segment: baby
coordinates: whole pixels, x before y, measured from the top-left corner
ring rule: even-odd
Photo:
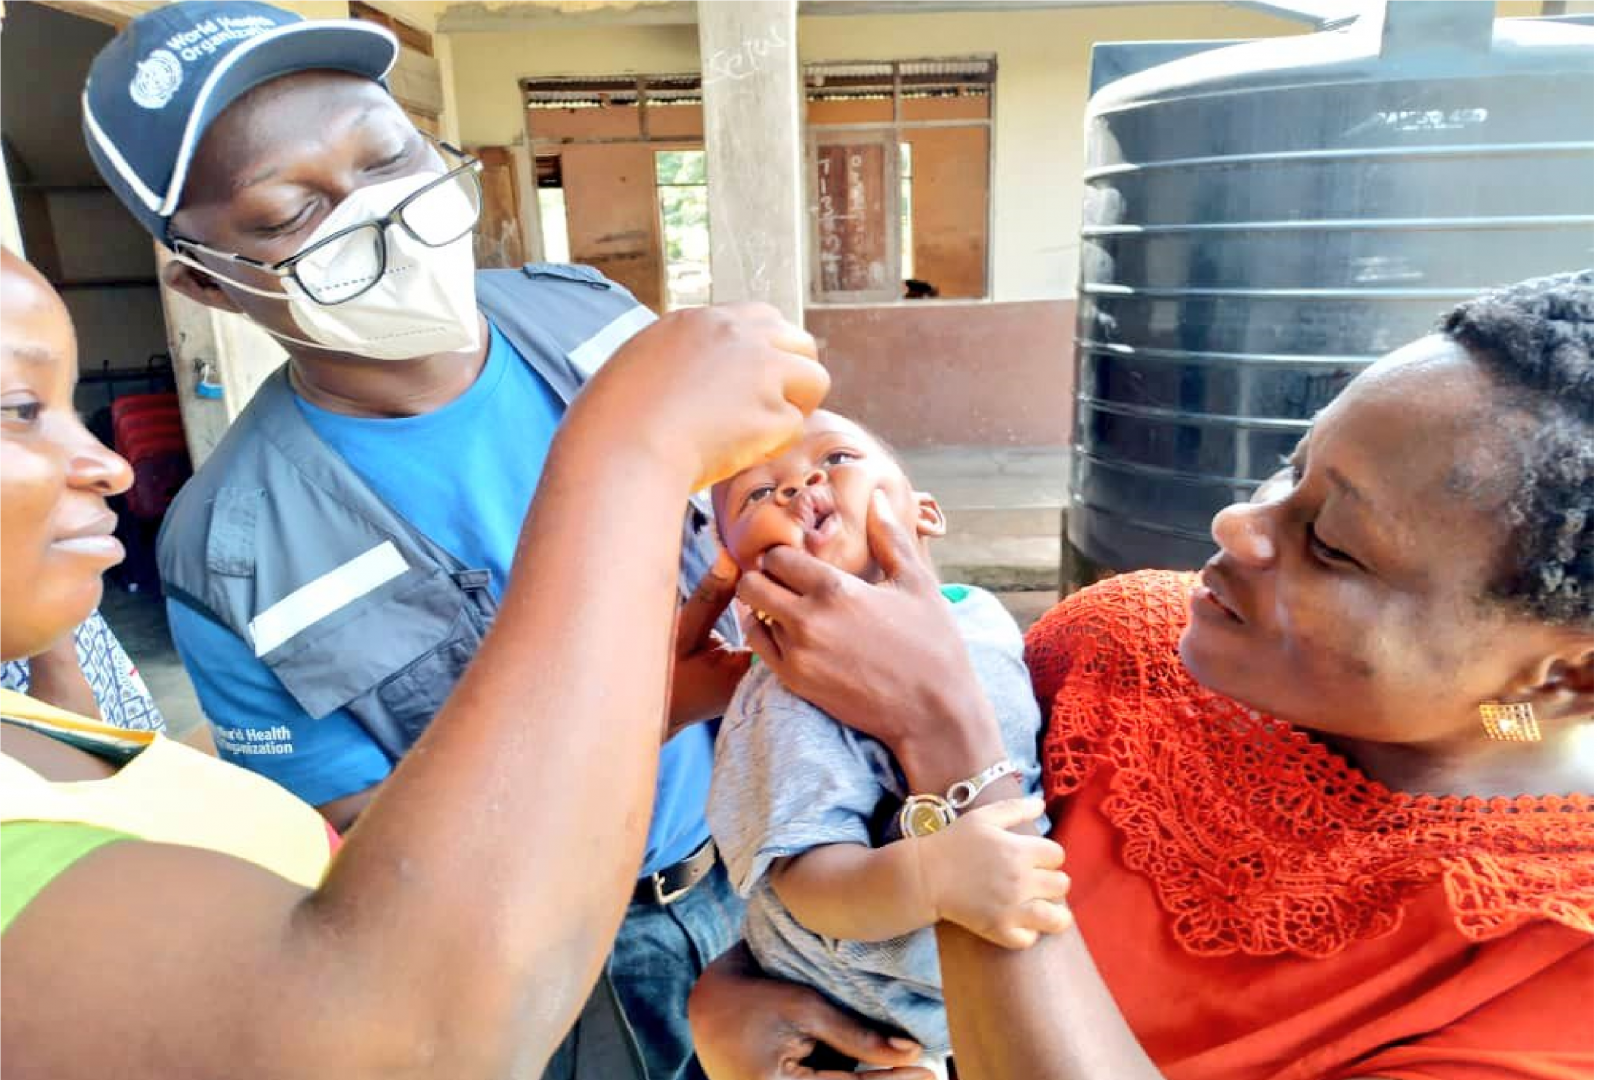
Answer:
[[[933,925],[946,918],[1007,947],[1024,945],[1027,904],[1063,897],[1062,852],[1049,841],[1006,832],[1041,813],[1040,800],[1014,800],[962,815],[944,831],[901,838],[896,824],[910,791],[886,747],[851,730],[784,687],[768,666],[757,663],[738,688],[718,735],[708,815],[711,831],[738,890],[749,899],[744,934],[757,960],[770,973],[809,984],[856,1012],[910,1034],[927,1052],[926,1064],[943,1076],[950,1047]],[[715,486],[712,498],[722,544],[745,572],[771,547],[791,544],[850,574],[872,581],[882,576],[866,544],[868,510],[874,491],[883,490],[898,520],[920,538],[921,557],[931,566],[927,541],[945,533],[944,516],[932,496],[914,491],[893,453],[858,424],[820,410],[810,417],[799,442],[784,454]],[[943,586],[977,674],[1000,722],[1011,767],[1029,794],[1037,793],[1039,716],[1016,624],[993,596],[975,588]]]

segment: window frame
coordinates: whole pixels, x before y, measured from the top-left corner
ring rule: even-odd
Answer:
[[[814,306],[891,303],[988,302],[993,297],[996,154],[996,129],[998,70],[996,53],[953,56],[863,60],[819,60],[806,63],[803,70],[806,148],[805,167],[809,246],[807,301]],[[889,183],[887,215],[890,219],[890,241],[894,252],[902,251],[901,223],[899,146],[903,132],[928,129],[985,127],[987,134],[986,244],[983,272],[983,294],[979,297],[954,297],[906,301],[902,295],[902,280],[890,299],[882,292],[829,292],[821,290],[818,208],[818,134],[858,135],[871,132],[886,132],[890,142]],[[979,81],[988,85],[986,118],[939,120],[912,120],[903,118],[904,67],[922,64],[982,64],[985,69]],[[892,120],[843,123],[811,123],[808,118],[811,77],[832,68],[891,66],[892,96]]]
[[[860,60],[816,60],[805,63],[801,75],[804,107],[804,193],[806,200],[806,304],[813,306],[904,303],[901,254],[903,248],[900,144],[906,132],[942,128],[985,128],[987,160],[983,288],[982,295],[916,300],[917,304],[989,302],[994,297],[996,194],[996,140],[998,68],[996,53],[931,57]],[[650,100],[702,103],[702,72],[658,72],[645,74],[530,76],[518,80],[525,133],[531,156],[558,156],[567,145],[646,144],[662,149],[704,149],[703,141],[649,133]],[[893,289],[822,292],[820,269],[818,146],[860,142],[873,132],[886,143],[884,193],[889,248],[895,273]],[[810,123],[811,76],[846,67],[891,68],[892,120],[851,123]],[[986,84],[987,116],[956,119],[904,119],[905,69],[917,65],[980,65],[979,71],[949,77],[948,85]],[[629,99],[627,105],[636,109],[638,130],[625,136],[552,137],[538,133],[535,116],[543,108],[597,107],[610,93]]]
[[[558,153],[558,148],[567,145],[602,145],[651,144],[666,149],[691,141],[680,135],[652,135],[649,130],[649,109],[651,104],[702,104],[701,74],[697,72],[605,76],[601,75],[524,77],[518,82],[524,129],[529,143],[537,153]],[[612,94],[631,98],[623,107],[636,108],[637,132],[623,136],[573,137],[554,137],[538,132],[534,118],[540,110],[606,107],[600,101]],[[702,137],[696,147],[702,149]]]

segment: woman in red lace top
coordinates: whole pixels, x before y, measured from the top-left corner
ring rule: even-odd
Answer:
[[[1055,838],[1065,845],[1076,928],[1022,952],[1003,952],[944,925],[938,940],[961,1080],[1149,1080],[1572,1080],[1593,1075],[1592,579],[1592,275],[1531,281],[1459,307],[1436,334],[1397,351],[1363,374],[1321,415],[1294,455],[1286,482],[1215,518],[1218,553],[1198,575],[1151,571],[1117,577],[1066,599],[1031,630],[1028,656],[1040,700],[1052,714],[1042,749]],[[755,644],[794,689],[893,747],[914,790],[938,792],[1002,755],[952,638],[913,560],[892,557],[901,541],[884,521],[875,540],[893,574],[878,588],[836,579],[795,553],[774,553],[742,590],[776,625]],[[801,989],[764,981],[733,955],[702,983],[692,1009],[701,1060],[716,1080],[815,1075],[798,1065],[820,1041],[882,1066],[914,1059]]]

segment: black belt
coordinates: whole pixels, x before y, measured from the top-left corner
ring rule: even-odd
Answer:
[[[668,906],[685,895],[712,870],[717,860],[717,853],[713,840],[706,840],[701,846],[683,860],[638,880],[632,898],[632,903],[660,907]]]

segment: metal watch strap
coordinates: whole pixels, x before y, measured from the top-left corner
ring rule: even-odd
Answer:
[[[1003,759],[972,777],[957,782],[949,787],[945,795],[927,794],[912,794],[907,797],[895,819],[900,836],[925,835],[912,829],[912,824],[917,818],[928,823],[939,822],[931,832],[952,825],[960,812],[974,802],[987,787],[1004,777],[1020,773],[1020,768],[1013,760]]]
[[[1019,773],[1020,767],[1011,759],[1003,759],[972,777],[957,782],[949,787],[945,796],[948,803],[957,811],[961,811],[975,801],[985,789],[993,783],[1007,776]]]

